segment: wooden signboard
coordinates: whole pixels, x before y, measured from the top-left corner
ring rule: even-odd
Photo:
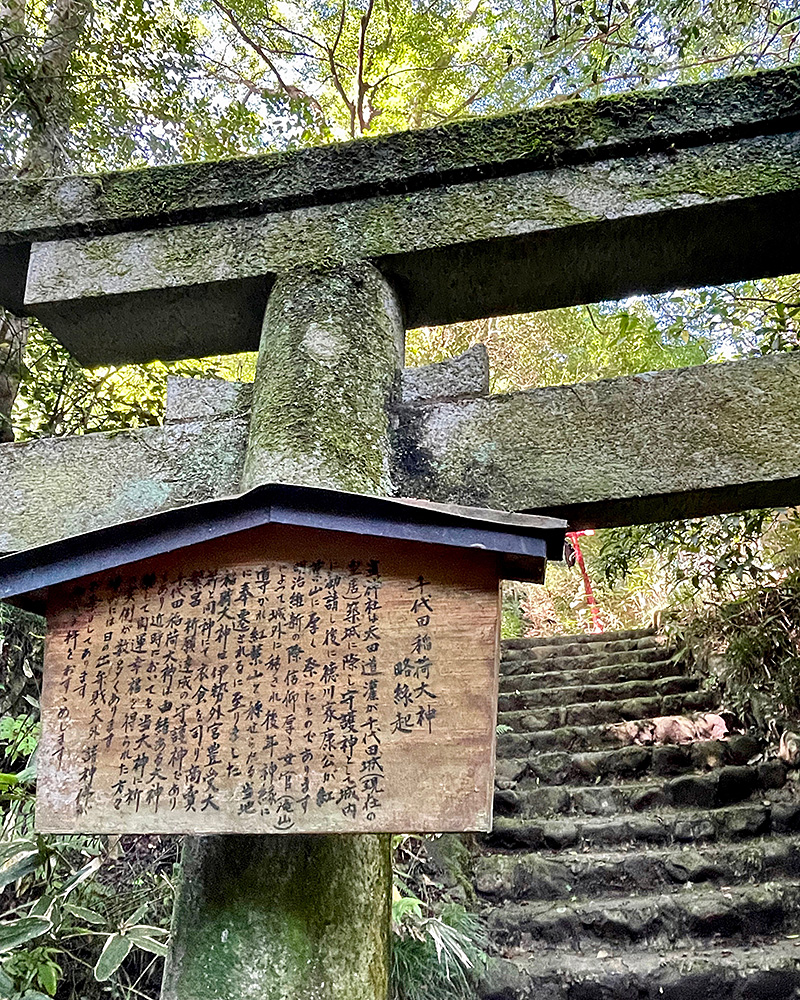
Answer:
[[[41,832],[265,833],[489,830],[491,826],[496,711],[499,615],[497,558],[494,553],[307,528],[266,525],[54,587],[49,593],[36,825]]]

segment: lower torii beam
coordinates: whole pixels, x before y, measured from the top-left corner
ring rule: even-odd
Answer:
[[[392,493],[448,502],[477,503],[508,510],[532,510],[566,517],[574,527],[602,527],[732,512],[758,507],[800,503],[800,362],[793,353],[507,394],[488,394],[488,373],[475,351],[467,359],[404,372],[402,399],[372,398],[373,416],[386,431],[363,442],[370,472],[360,470],[359,437],[337,422],[342,407],[358,415],[352,371],[344,356],[334,363],[339,337],[312,331],[309,342],[330,364],[325,377],[341,386],[342,400],[328,411],[333,395],[314,408],[311,393],[301,399],[309,421],[289,421],[277,384],[256,402],[256,413],[267,413],[260,450],[269,455],[274,476],[292,474],[297,452],[309,449],[321,483],[320,462],[335,470],[340,457],[348,466],[348,485],[373,492],[369,482],[393,480]],[[243,472],[253,387],[212,380],[174,380],[164,427],[0,445],[0,473],[7,502],[0,528],[0,552],[8,552],[173,507],[238,492]]]
[[[800,503],[800,360],[792,353],[740,361],[653,372],[598,381],[457,400],[439,400],[398,409],[395,479],[399,493],[452,502],[478,502],[490,507],[533,511],[566,518],[573,529],[639,524]]]

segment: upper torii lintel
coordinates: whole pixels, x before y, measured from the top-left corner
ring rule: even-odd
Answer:
[[[0,183],[0,304],[39,317],[84,364],[192,357],[256,348],[269,288],[277,275],[296,268],[323,268],[369,258],[396,287],[408,326],[449,322],[800,270],[800,68],[792,68],[651,92],[560,104],[509,116],[471,120],[442,127],[288,153],[85,176]]]

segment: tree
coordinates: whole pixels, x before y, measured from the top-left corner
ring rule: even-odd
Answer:
[[[89,0],[57,0],[37,44],[33,44],[26,25],[27,15],[25,0],[2,0],[0,7],[0,100],[11,102],[7,113],[17,127],[27,132],[26,150],[18,161],[18,173],[39,176],[68,171],[72,165],[68,154],[72,101],[68,68],[89,13]],[[27,341],[28,327],[24,319],[0,309],[0,441],[13,439],[10,420],[11,408],[19,385],[24,348]]]
[[[473,113],[509,111],[539,103],[688,80],[778,64],[797,58],[799,17],[792,4],[743,0],[614,0],[541,0],[523,5],[447,0],[405,5],[394,0],[359,0],[355,3],[296,0],[290,4],[249,0],[203,0],[204,16],[227,41],[222,59],[226,83],[254,98],[280,96],[307,114],[303,141],[370,134],[439,123]]]
[[[153,6],[146,0],[48,0],[43,5],[27,0],[0,0],[0,177],[41,177],[71,172],[177,161],[194,156],[224,156],[256,144],[263,124],[239,103],[217,104],[214,81],[201,75],[200,45],[207,32],[191,12],[182,12],[169,2]],[[12,440],[10,413],[21,379],[32,380],[27,366],[35,364],[38,385],[27,396],[47,396],[46,377],[50,375],[49,396],[59,407],[71,396],[76,405],[85,397],[87,379],[77,378],[77,368],[58,345],[25,319],[0,310],[0,440]],[[61,420],[61,413],[49,419],[27,419],[25,430],[72,432],[95,428],[90,421]],[[106,372],[100,376],[106,399],[118,404],[121,394],[108,391],[115,376]],[[26,363],[25,350],[30,329],[36,342]],[[152,384],[153,378],[142,372],[139,380]]]

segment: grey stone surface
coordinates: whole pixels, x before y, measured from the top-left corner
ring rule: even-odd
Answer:
[[[165,969],[161,1000],[386,1000],[390,926],[391,858],[387,836],[274,835],[187,838],[184,845],[182,873],[173,916],[171,950]]]
[[[365,262],[321,273],[304,271],[287,274],[275,287],[267,310],[257,368],[244,481],[247,488],[266,482],[289,482],[387,495],[391,492],[390,468],[389,409],[398,392],[404,344],[401,310],[391,289],[377,270]]]
[[[0,526],[0,553],[33,547],[56,539],[124,521],[188,503],[239,492],[248,425],[242,416],[218,419],[194,420],[161,428],[147,428],[119,433],[103,433],[0,445],[0,479],[4,484],[4,506]]]
[[[695,749],[712,743],[654,747],[653,768],[620,781],[617,765],[600,765],[602,757],[615,758],[620,748],[612,741],[592,754],[580,753],[579,745],[567,739],[561,757],[577,761],[577,767],[563,767],[564,785],[548,788],[522,773],[512,798],[502,793],[496,801],[513,807],[513,816],[496,816],[492,835],[475,852],[474,883],[494,951],[511,956],[520,978],[488,975],[482,995],[502,1000],[654,1000],[692,1000],[729,995],[740,1000],[788,1000],[797,995],[796,955],[785,945],[796,933],[800,911],[797,789],[779,789],[787,775],[781,760],[749,767],[724,765],[721,753],[698,773]],[[513,773],[519,766],[533,768],[549,755],[500,739],[498,746],[498,773]],[[502,642],[501,682],[522,683],[516,654],[534,639]],[[578,673],[585,647],[604,644],[595,634],[563,638],[564,660],[572,660]],[[614,659],[641,640],[635,638],[606,644]],[[500,706],[498,722],[514,727],[517,715]],[[586,758],[593,759],[594,781],[584,779]],[[568,710],[575,694],[562,686],[564,708]],[[689,715],[692,707],[685,703],[674,710]],[[496,787],[508,790],[508,778],[501,778]],[[674,667],[682,672],[687,665],[675,659]],[[628,659],[617,659],[618,665],[627,670]],[[563,806],[552,793],[565,793]],[[792,971],[784,982],[782,968]],[[535,671],[526,679],[539,681]]]
[[[394,469],[387,470],[383,439],[367,440],[361,430],[368,405],[349,396],[345,377],[340,414],[323,364],[317,373],[330,390],[323,408],[332,422],[318,434],[286,426],[282,417],[264,438],[262,457],[277,449],[254,479],[308,476],[313,463],[322,482],[325,463],[350,455],[353,472],[350,488],[374,492],[373,482],[390,483],[394,494],[507,509],[534,509],[567,516],[573,523],[599,526],[798,502],[800,498],[800,362],[792,354],[480,398],[398,405],[392,417]],[[7,500],[0,526],[0,551],[12,551],[182,504],[240,491],[249,414],[241,411],[249,388],[213,381],[172,388],[171,418],[165,427],[0,445],[0,476]],[[278,365],[272,382],[279,416],[279,389],[292,386],[295,375]],[[307,454],[300,466],[282,449],[289,441]],[[307,391],[303,406],[314,411],[314,394]],[[389,382],[378,380],[385,403]],[[652,650],[640,650],[635,655],[645,661]]]
[[[256,348],[268,288],[277,275],[298,267],[327,268],[371,258],[397,289],[408,326],[449,322],[617,297],[629,294],[800,270],[800,237],[793,223],[800,200],[800,133],[738,138],[726,143],[552,167],[530,173],[438,185],[408,194],[381,194],[341,203],[310,205],[247,218],[231,218],[32,245],[25,307],[49,326],[84,364],[192,356]]]
[[[253,384],[216,379],[174,377],[170,376],[168,380],[164,423],[168,424],[213,418],[228,417],[239,417],[249,413],[252,402]]]
[[[435,399],[472,397],[489,394],[489,361],[487,349],[482,343],[471,346],[463,355],[437,363],[419,367],[403,369],[401,377],[401,398],[404,403],[412,403]]]
[[[78,235],[93,235],[139,227],[149,219],[156,225],[237,215],[251,215],[316,203],[351,200],[380,192],[407,193],[452,182],[489,176],[503,176],[570,163],[582,163],[643,150],[673,150],[748,134],[784,131],[800,120],[800,71],[791,68],[653,91],[612,95],[593,102],[570,102],[505,116],[472,119],[440,127],[280,154],[45,180],[6,181],[0,184],[0,244],[17,245]]]
[[[184,844],[184,874],[176,899],[170,950],[165,969],[162,1000],[387,1000],[389,985],[392,871],[391,838],[387,835],[322,835],[311,836],[229,837],[189,838]],[[257,369],[242,485],[248,488],[267,481],[282,481],[383,494],[389,493],[389,405],[398,391],[404,332],[397,300],[378,270],[362,262],[351,268],[289,274],[276,284],[265,318]]]
[[[289,154],[92,176],[0,183],[0,302],[35,313],[86,364],[175,358],[256,348],[268,290],[277,275],[297,267],[329,267],[370,258],[397,288],[408,326],[552,307],[669,288],[800,270],[800,237],[793,223],[800,200],[799,142],[800,72],[790,69],[643,94],[628,94]]]
[[[449,502],[469,502],[502,509],[530,509],[567,517],[572,525],[605,526],[800,502],[800,360],[789,354],[721,364],[464,400],[399,407],[398,416],[395,480],[398,493]]]

